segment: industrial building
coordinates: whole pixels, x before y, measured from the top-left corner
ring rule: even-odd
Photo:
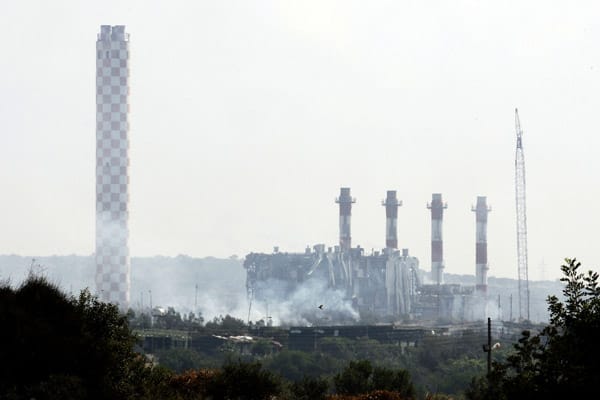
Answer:
[[[344,298],[363,318],[368,315],[382,322],[411,321],[468,321],[484,319],[485,313],[487,278],[487,215],[489,211],[485,197],[478,197],[476,210],[476,267],[477,283],[475,287],[465,287],[455,284],[444,284],[443,279],[444,264],[442,227],[443,211],[447,206],[439,193],[433,193],[431,203],[426,204],[431,211],[431,273],[427,274],[420,266],[419,259],[409,254],[409,249],[399,249],[397,233],[398,208],[403,204],[397,197],[396,191],[388,191],[386,199],[381,203],[385,208],[386,219],[385,248],[367,254],[360,246],[352,247],[351,232],[352,205],[357,201],[350,195],[350,188],[341,188],[339,197],[335,199],[339,206],[339,244],[332,247],[319,244],[306,248],[304,252],[294,253],[281,252],[276,247],[272,253],[249,253],[244,260],[247,277],[247,293],[250,301],[275,304],[287,301],[294,292],[315,281],[323,283],[329,290],[343,293]],[[342,315],[334,315],[332,323],[350,323]],[[281,289],[272,290],[274,286]]]
[[[130,264],[128,220],[129,216],[129,38],[124,26],[113,26],[103,25],[96,41],[96,253],[96,287],[99,300],[116,304],[123,310],[128,309],[130,298]]]

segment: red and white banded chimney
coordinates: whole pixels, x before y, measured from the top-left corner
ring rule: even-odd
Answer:
[[[350,196],[350,188],[341,187],[340,190],[340,196],[334,201],[339,204],[339,224],[340,238],[339,236],[340,250],[343,252],[348,252],[351,248],[351,212],[352,204],[356,202],[356,200]]]
[[[488,214],[492,209],[486,205],[486,196],[477,196],[477,206],[471,208],[476,214],[476,290],[484,294],[487,292],[487,272],[489,268],[488,264],[487,249],[487,228]]]
[[[444,268],[443,249],[442,224],[443,224],[443,210],[447,208],[447,204],[443,203],[441,193],[433,193],[431,203],[427,204],[427,208],[431,210],[431,275],[433,282],[439,285],[443,283],[443,272]]]
[[[402,206],[402,201],[397,200],[397,192],[394,190],[388,190],[386,199],[382,203],[383,206],[385,206],[386,214],[386,249],[394,250],[398,249],[397,229],[397,225],[398,207]]]

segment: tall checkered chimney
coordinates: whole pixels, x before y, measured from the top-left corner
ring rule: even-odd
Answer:
[[[97,293],[101,301],[116,303],[122,311],[128,309],[130,298],[130,258],[128,242],[129,190],[129,35],[125,33],[125,27],[103,25],[96,41],[96,277]]]

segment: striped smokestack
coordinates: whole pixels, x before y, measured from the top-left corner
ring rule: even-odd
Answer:
[[[382,203],[386,210],[386,249],[398,249],[397,229],[397,225],[398,207],[402,205],[402,201],[398,201],[397,196],[397,192],[394,190],[388,190],[386,199]]]
[[[487,226],[488,214],[492,209],[486,205],[486,196],[477,196],[477,205],[471,209],[476,213],[476,290],[485,294],[487,291],[487,272],[489,268],[488,264],[487,249]]]
[[[431,210],[431,272],[432,280],[438,285],[443,283],[443,271],[444,267],[443,250],[442,223],[443,225],[443,210],[448,207],[442,200],[442,195],[438,193],[433,193],[431,203],[427,205],[427,208]]]
[[[340,188],[340,196],[335,200],[339,205],[339,221],[340,239],[339,237],[341,251],[346,252],[350,250],[351,246],[351,212],[352,204],[356,202],[356,200],[350,196],[350,188]]]

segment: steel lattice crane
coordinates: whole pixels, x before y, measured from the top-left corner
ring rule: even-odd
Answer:
[[[517,230],[517,251],[518,265],[519,307],[519,320],[530,320],[529,305],[528,263],[527,248],[527,233],[526,200],[525,165],[522,143],[522,132],[519,119],[518,110],[515,108],[515,124],[517,141],[516,144],[515,167],[515,182],[516,204]]]

